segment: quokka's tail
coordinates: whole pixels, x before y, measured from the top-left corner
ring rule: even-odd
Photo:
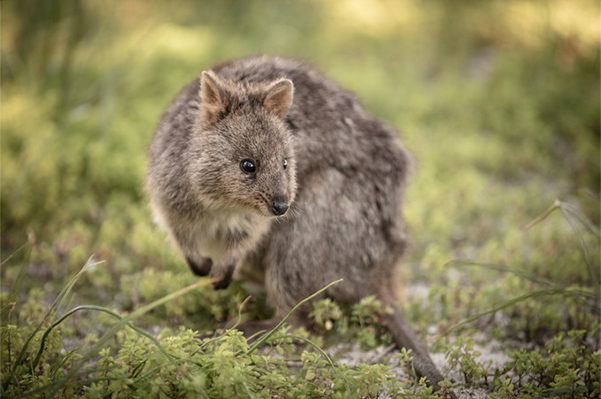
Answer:
[[[439,382],[443,381],[443,377],[431,358],[427,350],[406,322],[399,307],[392,304],[392,312],[383,316],[383,322],[399,347],[403,347],[407,349],[411,349],[414,355],[412,366],[419,377],[426,377],[429,385],[433,387],[436,392],[440,390]],[[453,391],[448,391],[446,397],[453,399],[457,399]]]

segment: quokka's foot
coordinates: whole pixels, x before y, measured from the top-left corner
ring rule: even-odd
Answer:
[[[231,283],[233,278],[234,266],[230,266],[232,267],[222,268],[226,270],[219,270],[213,277],[218,280],[214,282],[213,285],[216,290],[224,289],[228,287]]]
[[[189,267],[194,274],[200,276],[204,276],[208,275],[212,267],[212,259],[204,257],[198,262],[189,257],[185,257]]]

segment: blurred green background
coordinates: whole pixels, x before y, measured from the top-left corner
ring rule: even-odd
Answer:
[[[182,86],[217,61],[261,53],[302,58],[339,83],[355,92],[373,114],[400,130],[404,142],[417,159],[417,169],[406,199],[405,213],[415,245],[405,267],[407,280],[464,287],[463,293],[487,292],[490,301],[529,289],[523,284],[496,286],[488,273],[454,276],[443,264],[454,258],[471,258],[516,266],[567,284],[594,284],[585,268],[578,238],[561,216],[555,215],[526,233],[522,228],[558,198],[576,205],[598,228],[600,179],[599,2],[583,0],[412,1],[380,0],[226,1],[60,0],[2,1],[1,220],[2,260],[18,251],[2,269],[2,290],[12,287],[24,262],[28,267],[21,293],[49,297],[92,257],[104,262],[85,275],[77,290],[78,300],[127,310],[195,280],[152,222],[143,190],[147,148],[162,111]],[[163,311],[171,323],[194,323],[206,316],[220,320],[240,297],[229,292],[191,295]],[[598,242],[592,241],[591,256],[598,262]],[[434,319],[454,316],[435,313]]]

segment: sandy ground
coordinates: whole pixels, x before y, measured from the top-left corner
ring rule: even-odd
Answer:
[[[383,346],[367,351],[361,349],[358,343],[338,343],[327,348],[327,352],[338,362],[351,366],[355,366],[363,363],[374,364],[380,363],[388,366],[395,376],[402,380],[409,380],[410,376],[400,367],[396,356],[400,351],[393,345]],[[477,359],[492,375],[496,369],[501,367],[511,359],[506,355],[508,347],[497,340],[492,339],[482,332],[472,338],[476,343],[473,349],[482,353]],[[455,386],[454,390],[459,399],[478,399],[487,398],[491,392],[478,388],[464,388],[465,380],[461,372],[451,368],[443,353],[431,353],[431,358],[443,375]],[[422,297],[426,299],[430,288],[426,285],[420,284],[412,284],[404,288],[405,297]],[[495,318],[495,324],[502,325],[509,322],[499,314]],[[432,331],[429,335],[435,335],[436,331]]]
[[[411,379],[409,375],[400,367],[396,356],[399,352],[394,345],[383,346],[370,350],[362,350],[358,344],[348,343],[338,343],[328,348],[327,352],[334,358],[336,362],[345,364],[351,366],[356,366],[360,364],[384,364],[388,366],[395,376],[401,380],[407,381]],[[471,388],[466,388],[462,387],[465,381],[461,373],[457,370],[451,369],[443,353],[432,353],[431,358],[445,377],[455,385],[454,390],[459,399],[480,399],[487,398],[490,392],[483,389]],[[478,359],[479,363],[486,365],[487,371],[493,372],[497,368],[502,368],[503,365],[510,360],[503,350],[500,342],[494,340],[485,345],[475,345],[474,349],[482,353]]]

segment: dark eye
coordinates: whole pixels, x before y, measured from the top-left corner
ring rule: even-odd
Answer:
[[[286,160],[284,160],[283,163],[283,169],[286,170],[288,165],[288,161]]]
[[[250,174],[254,173],[256,172],[256,168],[255,164],[252,160],[248,159],[245,159],[240,162],[240,166],[243,172]]]

